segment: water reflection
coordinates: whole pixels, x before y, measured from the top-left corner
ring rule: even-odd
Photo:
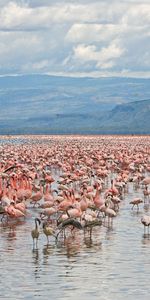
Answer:
[[[98,251],[102,249],[102,242],[98,241],[99,240],[92,239],[88,237],[84,237],[84,246],[85,244],[86,248],[93,249],[95,252],[95,250]]]
[[[102,226],[94,229],[91,238],[88,232],[85,236],[82,232],[76,232],[75,236],[69,236],[65,239],[60,235],[56,244],[52,237],[50,244],[45,245],[45,236],[40,236],[37,248],[32,248],[32,242],[31,231],[33,223],[33,219],[29,218],[26,222],[22,222],[14,224],[5,224],[0,227],[0,246],[1,270],[0,279],[2,283],[2,289],[0,294],[0,298],[4,299],[6,294],[6,299],[32,299],[36,296],[46,299],[72,299],[105,299],[109,300],[114,297],[118,300],[124,300],[125,296],[132,300],[135,296],[137,300],[143,299],[148,300],[150,291],[149,284],[149,260],[150,234],[143,234],[143,228],[140,222],[141,217],[145,211],[149,211],[150,206],[145,203],[138,212],[135,208],[132,212],[131,207],[127,202],[129,200],[127,194],[122,201],[119,214],[114,219],[113,227]],[[37,208],[31,208],[33,214],[37,215],[39,211]],[[129,186],[130,193],[133,194],[131,187]],[[17,277],[22,278],[22,282]]]
[[[64,240],[60,241],[59,245],[58,243],[59,252],[60,254],[64,254],[69,258],[74,256],[78,254],[79,252],[80,254],[80,247],[81,245],[80,236],[77,236],[76,238],[73,236],[69,236]]]
[[[116,234],[113,228],[109,227],[111,228],[107,228],[105,234],[106,232],[105,237],[105,239],[108,241],[113,241],[115,238],[115,234]]]
[[[143,209],[144,207],[145,212],[148,212],[150,208],[150,207],[149,203],[145,203]]]
[[[138,216],[142,216],[143,215],[143,211],[141,209],[139,210],[132,210],[131,212],[131,216],[135,217]]]
[[[91,248],[93,246],[93,242],[92,238],[84,236],[84,243],[87,248]]]
[[[11,226],[9,229],[8,234],[8,238],[9,240],[13,240],[17,238],[17,235],[16,226]]]
[[[142,243],[145,244],[150,244],[150,234],[146,233],[144,233],[143,236]]]
[[[48,244],[44,246],[42,251],[43,255],[43,264],[46,264],[44,265],[48,264],[49,258],[49,257],[53,255],[54,251],[54,246],[49,244]]]
[[[36,249],[32,249],[32,258],[33,264],[35,268],[34,269],[34,275],[36,279],[40,277],[40,276],[39,274],[41,269],[40,266],[39,251],[36,247]]]

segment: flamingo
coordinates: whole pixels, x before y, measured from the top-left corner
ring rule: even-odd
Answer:
[[[150,216],[144,215],[143,217],[142,215],[141,222],[144,226],[144,235],[146,231],[145,229],[147,226],[148,230],[148,235],[149,233],[150,220]]]
[[[96,208],[100,208],[104,203],[104,201],[101,197],[100,199],[99,190],[97,187],[95,197],[94,196],[93,201],[94,203]]]
[[[41,222],[39,218],[35,218],[35,228],[31,231],[31,235],[33,240],[33,248],[35,244],[35,239],[36,241],[36,248],[37,246],[38,240],[40,232],[39,234],[38,222],[39,224],[39,226]]]
[[[144,191],[143,189],[144,199],[145,202],[146,198],[149,199],[150,193],[149,189],[148,191],[148,186],[146,185]]]
[[[55,232],[53,228],[47,225],[49,224],[46,222],[44,222],[43,225],[43,232],[47,238],[47,244],[49,244],[49,236],[54,236],[56,239],[56,236],[54,234]]]
[[[40,214],[41,219],[44,219],[42,218],[47,217],[49,220],[51,216],[55,214],[56,214],[57,210],[56,208],[52,207],[49,208],[47,208],[43,209],[43,210]]]
[[[115,215],[117,215],[115,211],[109,207],[110,203],[111,202],[107,201],[105,203],[105,209],[104,210],[105,216],[109,217],[108,218],[108,227],[109,225],[112,226],[113,224],[113,218],[117,216]]]
[[[80,222],[73,218],[68,218],[68,219],[63,221],[59,224],[58,229],[60,229],[60,230],[57,234],[56,239],[58,239],[58,237],[60,233],[60,232],[64,231],[64,238],[65,236],[65,228],[70,227],[71,225],[73,231],[75,227],[76,228],[80,230],[83,229],[82,224]]]
[[[130,200],[130,204],[134,205],[132,206],[132,210],[136,204],[137,207],[137,210],[139,210],[139,204],[144,202],[143,201],[141,198],[137,198],[133,199],[131,202]]]
[[[149,185],[150,183],[150,177],[146,177],[142,180],[142,184],[147,185]]]
[[[44,196],[44,200],[47,201],[51,201],[53,204],[54,200],[54,199],[51,193],[49,188],[49,184],[46,184]]]
[[[37,203],[39,207],[39,204],[40,206],[39,201],[42,199],[43,195],[43,189],[41,185],[40,187],[40,191],[38,191],[33,195],[31,197],[31,203],[33,203],[34,208]]]

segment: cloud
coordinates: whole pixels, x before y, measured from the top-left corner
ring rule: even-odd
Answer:
[[[40,60],[42,61],[38,61],[33,63],[26,63],[26,64],[22,66],[22,71],[26,72],[30,72],[31,68],[33,72],[39,71],[39,72],[43,70],[44,68],[44,70],[48,68],[46,67],[49,67],[49,61],[47,60]]]
[[[102,42],[107,41],[113,38],[118,36],[126,30],[125,26],[120,26],[120,24],[73,24],[73,25],[68,32],[66,38],[69,41],[74,43],[83,42],[91,42],[93,41],[98,42]]]
[[[121,21],[122,23],[134,26],[149,26],[150,24],[150,4],[140,4],[138,5],[129,7],[128,11],[122,16]]]
[[[34,8],[27,5],[28,2],[26,2],[26,5],[20,5],[15,2],[10,2],[5,6],[1,9],[0,18],[0,26],[1,30],[36,30],[48,28],[52,24],[67,22],[81,21],[89,21],[89,10],[85,8],[82,4],[80,5],[71,4],[67,3],[62,6],[59,1],[59,4],[39,7]],[[91,21],[99,18],[95,8],[91,9]]]
[[[115,64],[115,60],[123,54],[125,50],[118,46],[116,41],[114,41],[106,47],[103,47],[98,51],[95,45],[91,45],[87,46],[82,44],[74,48],[74,58],[78,60],[80,60],[81,63],[93,61],[96,62],[96,67],[99,67],[103,69],[110,68],[114,66]]]
[[[102,0],[78,0],[74,1],[60,0],[4,0],[0,0],[0,74],[9,73],[30,73],[35,72],[61,74],[91,74],[94,76],[100,74],[108,76],[114,74],[120,74],[120,76],[137,74],[137,76],[147,76],[150,68],[150,53],[148,50],[150,47],[150,4],[149,0]]]
[[[51,42],[47,34],[41,35],[37,32],[33,34],[30,32],[25,32],[22,36],[22,32],[17,32],[17,34],[13,32],[9,32],[5,33],[0,31],[0,67],[1,73],[10,73],[16,72],[18,73],[23,72],[27,73],[27,72],[31,73],[35,71],[42,70],[48,71],[46,66],[53,67],[49,64],[44,63],[51,60],[55,61],[50,57],[54,57],[54,55],[56,44]]]
[[[93,1],[92,3],[86,0],[84,1],[41,1],[31,1],[27,0],[21,1],[9,1],[0,1],[1,10],[0,13],[0,26],[1,30],[35,30],[48,28],[51,24],[62,23],[76,23],[80,24],[89,23],[102,24],[109,24],[113,25],[123,23],[121,24],[144,25],[149,25],[150,21],[150,4],[146,1],[145,3],[139,0],[139,4],[134,4],[134,1],[107,1]],[[73,27],[72,30],[76,31],[79,27]],[[95,30],[101,30],[101,29],[95,27]]]
[[[62,5],[62,1],[58,1],[54,4],[50,4],[51,2],[45,6],[39,6],[33,7],[28,5],[32,1],[23,1],[21,2],[11,1],[1,8],[0,17],[0,30],[35,30],[49,28],[52,24],[67,23],[96,23],[110,23],[117,22],[122,14],[122,10],[126,9],[127,5],[125,4],[114,4],[113,6],[108,3],[103,1],[90,3],[87,1],[79,3],[71,2],[66,2]]]

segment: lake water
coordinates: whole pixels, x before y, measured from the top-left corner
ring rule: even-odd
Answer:
[[[0,264],[1,268],[0,277],[0,299],[54,299],[89,300],[93,299],[110,300],[114,299],[119,300],[142,300],[150,300],[150,285],[149,281],[150,269],[150,237],[143,235],[143,227],[140,220],[144,212],[149,213],[149,205],[145,209],[141,203],[139,212],[137,214],[136,209],[132,211],[129,202],[134,196],[141,195],[143,198],[142,189],[133,189],[133,183],[129,183],[129,192],[125,196],[120,206],[119,215],[114,219],[113,228],[108,228],[104,226],[98,227],[93,230],[92,241],[80,231],[76,232],[75,238],[68,236],[64,242],[61,236],[56,244],[53,237],[51,237],[49,246],[41,230],[37,249],[33,249],[31,235],[31,231],[34,226],[34,218],[38,213],[37,209],[29,208],[32,218],[28,217],[25,221],[20,221],[12,226],[0,225]]]

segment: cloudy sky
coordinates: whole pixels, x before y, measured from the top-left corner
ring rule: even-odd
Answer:
[[[41,73],[76,76],[119,76],[150,77],[150,0],[71,0],[15,0],[11,1],[5,0],[0,0],[0,75],[6,74]]]

